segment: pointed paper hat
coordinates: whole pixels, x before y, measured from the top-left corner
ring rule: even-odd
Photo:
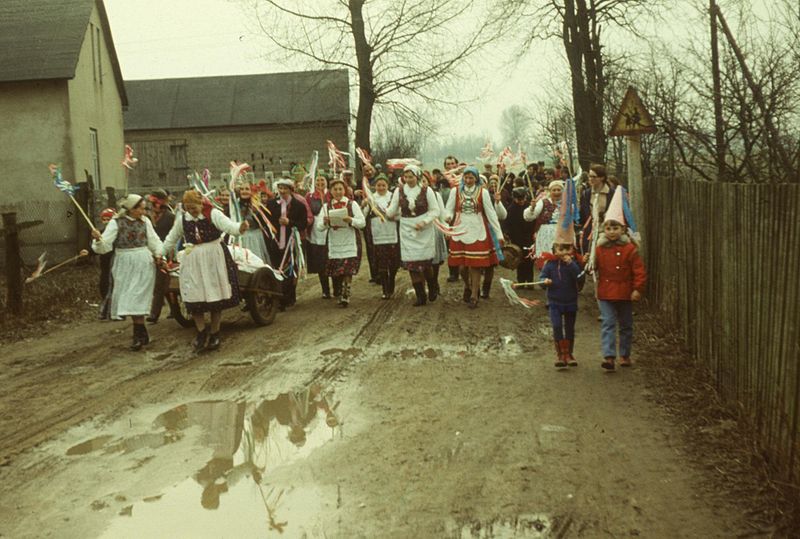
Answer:
[[[613,196],[604,217],[604,223],[613,220],[631,229],[631,231],[636,232],[636,226],[629,203],[627,190],[621,186],[617,186]]]
[[[564,182],[565,184],[562,194],[559,219],[554,240],[554,244],[563,244],[576,245],[575,227],[574,224],[579,221],[579,210],[576,190],[574,181],[569,179]]]

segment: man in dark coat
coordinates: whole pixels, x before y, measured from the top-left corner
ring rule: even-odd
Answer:
[[[296,264],[291,264],[291,254],[286,257],[286,261],[281,265],[287,250],[291,247],[301,250],[301,245],[295,245],[295,240],[292,239],[295,230],[304,230],[307,225],[307,218],[306,207],[293,196],[294,182],[289,179],[281,179],[276,182],[279,196],[268,201],[266,205],[268,211],[267,216],[275,231],[275,238],[267,242],[267,246],[271,259],[278,269],[284,272],[283,289],[283,296],[280,304],[282,310],[295,304],[296,300],[297,270]]]

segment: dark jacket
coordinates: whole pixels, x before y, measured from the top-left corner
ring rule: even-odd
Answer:
[[[286,231],[286,237],[287,243],[293,228],[300,230],[305,230],[307,223],[307,211],[305,205],[291,196],[288,206],[286,216],[289,220],[289,224]],[[267,219],[273,224],[275,231],[275,241],[268,242],[268,248],[273,249],[277,249],[277,241],[280,237],[281,226],[279,222],[281,215],[281,211],[280,198],[269,199],[266,205],[267,211]]]
[[[501,224],[503,230],[510,242],[520,247],[530,247],[533,243],[533,231],[535,223],[524,220],[523,215],[524,210],[530,205],[519,205],[513,202],[507,208],[507,217]],[[523,256],[527,254],[523,252]]]
[[[554,255],[547,253],[543,256],[547,261],[542,269],[539,280],[550,279],[553,283],[546,288],[548,301],[551,304],[561,305],[565,306],[570,305],[577,305],[578,301],[578,294],[583,285],[585,279],[585,275],[580,275],[582,271],[581,267],[578,262],[578,258],[575,256],[570,264],[566,264]]]

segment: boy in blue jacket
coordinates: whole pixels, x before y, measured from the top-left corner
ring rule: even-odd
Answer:
[[[555,346],[557,353],[557,360],[554,365],[558,368],[564,368],[568,366],[577,366],[577,362],[573,355],[575,334],[575,325],[578,308],[578,294],[585,281],[582,266],[583,261],[575,251],[573,244],[567,243],[555,243],[553,249],[553,254],[543,255],[546,261],[540,275],[540,280],[547,293],[549,313],[554,334]]]

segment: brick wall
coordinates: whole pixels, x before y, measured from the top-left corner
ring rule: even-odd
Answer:
[[[344,122],[314,125],[258,126],[134,131],[125,131],[125,139],[134,149],[134,154],[139,160],[137,167],[129,175],[130,188],[184,184],[187,174],[194,170],[199,173],[207,167],[212,174],[212,182],[216,182],[222,173],[228,172],[230,160],[238,160],[251,165],[257,179],[264,177],[268,170],[276,176],[289,169],[291,162],[308,163],[313,150],[320,151],[320,168],[327,168],[326,140],[330,139],[341,149],[346,151],[348,147],[348,125]]]

